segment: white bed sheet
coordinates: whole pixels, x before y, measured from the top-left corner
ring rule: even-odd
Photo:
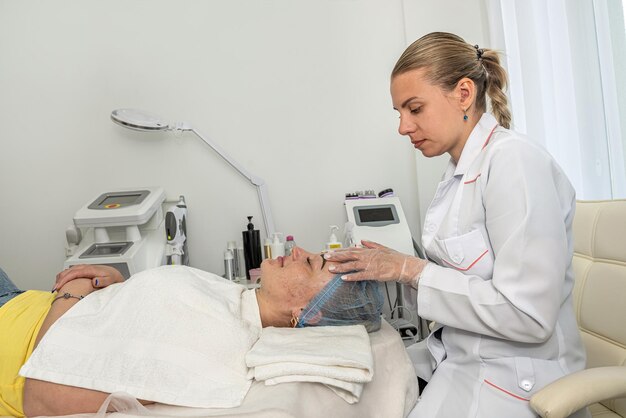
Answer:
[[[334,417],[349,418],[386,417],[384,418],[406,417],[416,403],[418,395],[418,385],[413,366],[406,352],[404,345],[397,332],[384,320],[380,331],[370,334],[374,362],[374,376],[372,381],[365,385],[360,401],[356,404],[349,404],[324,385],[317,383],[285,383],[267,387],[263,382],[254,381],[242,404],[238,407],[225,409],[203,409],[157,404],[141,407],[134,402],[126,402],[137,405],[125,410],[123,406],[117,411],[105,415],[111,418],[131,418],[143,416],[166,417],[238,417],[261,418],[298,418],[317,417],[330,418]],[[97,417],[105,414],[80,414],[71,417]]]

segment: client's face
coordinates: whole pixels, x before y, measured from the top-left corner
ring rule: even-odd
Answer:
[[[290,256],[280,257],[276,259],[265,259],[261,266],[261,290],[269,299],[286,307],[293,308],[299,307],[304,308],[307,304],[335,275],[327,271],[331,262],[326,262],[319,253],[310,253],[298,247],[294,247]]]

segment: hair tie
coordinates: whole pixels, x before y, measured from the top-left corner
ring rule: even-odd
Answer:
[[[481,60],[482,56],[484,52],[484,50],[477,45],[474,45],[475,50],[476,48],[477,60]]]

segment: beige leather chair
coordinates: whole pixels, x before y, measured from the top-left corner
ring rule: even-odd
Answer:
[[[587,369],[565,377],[545,387],[531,398],[531,405],[540,416],[553,418],[566,417],[581,408],[590,405],[589,409],[594,417],[611,418],[626,417],[626,200],[606,201],[578,201],[573,227],[574,237],[574,258],[573,263],[576,280],[574,296],[577,319],[587,354]]]

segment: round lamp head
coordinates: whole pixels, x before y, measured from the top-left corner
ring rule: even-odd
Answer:
[[[132,109],[117,109],[111,112],[111,117],[112,121],[121,126],[131,129],[141,131],[155,131],[166,130],[170,128],[167,122],[164,121],[159,117],[140,110]]]

